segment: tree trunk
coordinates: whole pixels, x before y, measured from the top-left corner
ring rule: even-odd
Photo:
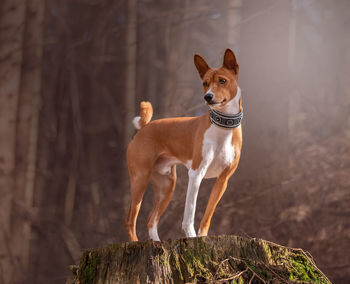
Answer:
[[[17,111],[18,101],[21,78],[23,31],[25,17],[26,5],[26,1],[14,1],[6,0],[1,3],[0,12],[0,112],[1,116],[0,125],[0,206],[0,283],[10,283],[10,273],[15,265],[14,253],[10,244],[11,232],[11,214],[14,188],[15,160],[16,131]]]
[[[126,75],[125,84],[125,121],[124,125],[125,129],[124,134],[124,147],[126,148],[132,137],[134,130],[132,123],[132,118],[136,115],[135,110],[136,83],[136,58],[137,24],[137,0],[129,0],[127,8],[127,23],[126,30],[127,28],[126,41],[126,66],[125,77]]]
[[[286,248],[263,240],[233,236],[213,236],[189,239],[171,240],[160,242],[149,241],[145,242],[125,243],[114,244],[106,247],[84,252],[81,258],[80,265],[71,267],[75,275],[74,279],[69,279],[67,283],[72,284],[85,283],[176,283],[301,283],[330,283],[326,276],[316,267],[310,255],[299,249]]]
[[[11,241],[15,257],[19,260],[20,269],[28,269],[31,237],[31,224],[34,217],[34,211],[33,204],[36,168],[38,128],[40,95],[41,87],[43,43],[45,0],[27,0],[25,24],[23,35],[23,43],[21,77],[17,110],[16,139],[15,147],[16,161],[14,200],[15,207],[12,215],[12,234]],[[13,279],[18,278],[18,267],[14,272]],[[18,211],[22,213],[18,215]]]

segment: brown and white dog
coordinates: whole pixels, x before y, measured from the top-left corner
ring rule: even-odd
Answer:
[[[184,164],[188,169],[189,179],[182,227],[187,237],[197,237],[194,227],[194,221],[197,197],[200,184],[203,178],[218,178],[211,192],[204,216],[200,224],[198,236],[207,236],[213,213],[227,186],[228,180],[237,168],[240,158],[242,143],[242,132],[240,122],[242,116],[241,91],[237,83],[239,68],[234,53],[228,48],[225,53],[222,67],[217,69],[210,68],[203,58],[198,55],[193,56],[195,65],[203,82],[204,96],[210,111],[198,117],[184,117],[160,119],[150,122],[153,112],[152,105],[148,102],[141,102],[140,116],[135,118],[133,122],[136,128],[140,129],[128,146],[127,153],[127,160],[130,179],[131,192],[130,205],[125,224],[130,241],[138,241],[136,233],[136,221],[147,184],[150,178],[155,190],[155,202],[154,207],[150,214],[147,226],[151,240],[159,241],[157,226],[160,218],[166,209],[172,197],[176,182],[176,164]]]

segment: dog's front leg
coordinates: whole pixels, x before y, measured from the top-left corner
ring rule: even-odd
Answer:
[[[182,224],[182,228],[184,231],[187,237],[196,237],[196,233],[194,227],[194,220],[196,207],[196,203],[200,184],[205,174],[205,170],[194,170],[190,169],[188,173],[189,175],[188,189],[187,190],[185,208],[184,212],[184,216]]]
[[[223,172],[217,179],[215,184],[211,192],[205,212],[202,220],[200,224],[200,228],[198,234],[200,236],[207,236],[211,220],[216,207],[227,187],[227,184],[229,179],[237,168],[239,157],[231,166],[231,167],[226,168]]]
[[[229,177],[218,177],[210,195],[205,213],[202,220],[200,224],[200,228],[198,232],[199,237],[200,236],[207,236],[212,216],[218,203],[221,198],[227,187],[227,182]]]
[[[188,173],[189,177],[188,189],[187,190],[185,208],[184,212],[184,216],[182,224],[182,229],[185,231],[186,237],[196,237],[196,233],[194,227],[194,220],[195,216],[196,204],[198,193],[201,182],[205,175],[207,171],[209,166],[213,159],[214,151],[209,148],[206,153],[206,155],[200,164],[198,168],[194,170],[191,168]]]

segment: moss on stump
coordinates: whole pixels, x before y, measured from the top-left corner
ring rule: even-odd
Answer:
[[[130,243],[120,243],[93,250],[85,251],[81,258],[80,265],[71,267],[74,276],[66,282],[72,284],[115,283],[330,283],[326,276],[317,268],[310,255],[299,249],[287,248],[267,241],[251,238],[246,238],[235,236],[211,236],[189,239],[171,240],[160,242],[151,241]]]

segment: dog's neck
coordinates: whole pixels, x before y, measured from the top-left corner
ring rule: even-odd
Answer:
[[[220,112],[227,115],[233,115],[238,114],[241,110],[240,102],[241,98],[241,90],[239,86],[238,85],[236,96],[224,106],[222,110],[217,110]]]

